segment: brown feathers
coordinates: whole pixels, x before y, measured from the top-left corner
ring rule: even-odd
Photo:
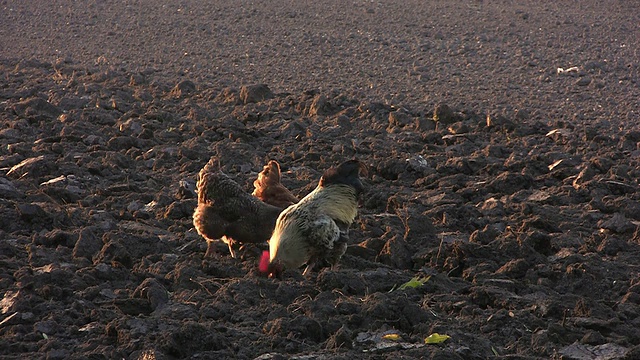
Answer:
[[[198,233],[209,241],[220,239],[228,245],[231,255],[236,258],[236,244],[251,243],[265,243],[271,236],[276,220],[283,208],[270,205],[247,193],[232,179],[217,168],[215,160],[212,158],[199,173],[197,184],[198,198],[198,205],[193,214],[193,223]]]
[[[262,171],[258,174],[258,178],[254,182],[254,188],[253,195],[266,203],[283,208],[287,207],[300,201],[290,191],[281,184],[281,172],[279,163],[274,160],[270,160],[267,165],[265,165]]]

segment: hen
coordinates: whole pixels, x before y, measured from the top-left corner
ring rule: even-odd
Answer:
[[[252,194],[264,202],[278,207],[285,208],[296,203],[300,200],[292,194],[288,189],[281,184],[281,172],[279,163],[274,160],[270,160],[267,165],[264,166],[262,171],[258,174],[258,178],[253,183],[255,189]]]
[[[237,244],[252,243],[265,243],[270,238],[277,219],[283,208],[271,205],[264,202],[244,191],[240,185],[217,168],[215,160],[213,157],[199,173],[197,184],[198,198],[198,205],[193,214],[193,224],[199,234],[209,241],[220,239],[227,244],[232,257],[237,257],[236,248]]]
[[[279,215],[272,235],[269,241],[269,252],[265,251],[260,262],[260,271],[272,277],[280,277],[285,268],[296,269],[306,264],[303,276],[316,266],[336,265],[347,249],[348,231],[357,214],[358,199],[365,189],[359,177],[360,173],[366,174],[366,166],[357,160],[349,160],[324,172],[316,189],[306,196],[296,204],[287,208]]]

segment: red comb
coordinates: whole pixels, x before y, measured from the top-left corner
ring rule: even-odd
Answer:
[[[259,268],[260,272],[265,273],[267,272],[269,267],[270,259],[269,251],[265,250],[266,251],[263,251],[259,264]]]

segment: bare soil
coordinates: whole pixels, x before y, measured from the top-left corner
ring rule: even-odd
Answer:
[[[326,1],[55,1],[46,3],[3,0],[0,4],[0,355],[4,359],[487,359],[640,359],[640,27],[640,5],[633,1]],[[305,278],[291,270],[282,281],[259,277],[254,251],[233,260],[223,244],[205,259],[206,243],[191,226],[196,174],[212,156],[219,158],[222,169],[250,192],[258,171],[271,158],[282,163],[284,184],[301,198],[314,188],[323,170],[353,156],[369,165],[367,188],[347,253],[336,270],[326,269]],[[441,344],[425,344],[425,338],[435,333],[451,336]],[[400,288],[415,276],[427,280],[422,286]]]

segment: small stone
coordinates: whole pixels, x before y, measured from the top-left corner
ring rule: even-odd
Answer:
[[[518,111],[517,109],[516,116],[515,114],[516,119],[521,121],[523,120],[527,120],[530,118],[530,114],[528,110],[524,109],[519,109]]]
[[[525,233],[518,235],[518,241],[521,246],[529,246],[538,252],[544,255],[550,255],[553,253],[553,249],[551,240],[551,236],[545,233],[540,231],[535,230]],[[534,220],[531,224],[534,228],[538,223],[542,223],[542,227],[545,227],[544,221],[536,221]]]
[[[273,99],[274,95],[266,84],[259,84],[257,85],[242,86],[240,90],[240,99],[244,104],[253,103],[257,103],[269,99]]]
[[[612,343],[608,343],[595,346],[575,343],[558,350],[559,353],[563,359],[617,359],[630,358],[625,356],[628,352],[628,348]]]
[[[32,178],[36,177],[40,177],[48,174],[55,167],[55,163],[43,155],[40,156],[29,158],[22,161],[18,164],[14,166],[7,172],[7,176],[14,178],[21,178],[25,176],[28,176]]]
[[[143,132],[143,128],[141,124],[137,119],[138,118],[130,118],[120,124],[119,128],[120,132],[129,132],[134,135],[138,135],[142,133]]]
[[[582,337],[581,342],[582,344],[597,345],[604,344],[606,341],[605,337],[599,332],[595,331],[589,331]]]
[[[622,213],[615,213],[611,219],[603,221],[599,224],[600,227],[606,229],[610,230],[616,233],[629,233],[636,229],[632,222],[626,218]]]
[[[177,198],[182,199],[189,199],[197,197],[196,188],[196,182],[191,179],[184,179],[179,181],[179,186],[177,194]]]
[[[153,310],[166,304],[169,300],[168,292],[156,279],[152,278],[146,278],[135,290],[132,297],[136,298],[147,299],[150,303]]]
[[[0,198],[7,199],[14,199],[23,197],[24,193],[20,192],[14,185],[10,180],[0,176]]]
[[[384,247],[378,256],[377,261],[400,269],[410,269],[413,267],[413,263],[412,259],[413,253],[409,248],[407,242],[397,235],[387,241]]]
[[[598,246],[597,249],[598,252],[605,254],[609,256],[616,256],[619,252],[624,251],[628,248],[628,243],[614,236],[610,236],[602,240]]]
[[[398,110],[393,112],[389,113],[389,126],[392,127],[403,127],[411,125],[413,122],[413,118],[403,110]]]
[[[353,345],[352,344],[353,333],[344,325],[329,338],[326,345],[327,349],[338,349],[342,348],[351,349]]]
[[[172,89],[170,95],[174,97],[179,98],[189,95],[195,92],[196,90],[196,84],[189,80],[184,80],[180,82]]]
[[[469,132],[470,131],[469,127],[461,122],[456,122],[447,128],[448,131],[452,134],[465,134]]]
[[[576,81],[576,85],[581,86],[585,86],[589,85],[592,81],[591,77],[586,76],[581,78]]]
[[[591,165],[587,164],[580,172],[576,177],[573,182],[572,185],[575,189],[578,189],[584,186],[591,180],[592,180],[596,173],[595,169]]]
[[[486,225],[484,229],[480,230],[475,230],[470,236],[469,242],[474,243],[478,243],[484,245],[488,244],[492,241],[495,240],[499,233],[494,226],[490,225]]]
[[[47,351],[46,359],[49,360],[60,360],[67,359],[71,356],[70,355],[69,351],[64,349],[53,349],[48,352]]]
[[[54,119],[63,113],[62,110],[45,100],[41,98],[37,97],[25,100],[18,103],[14,106],[14,111],[18,114],[25,116],[44,116],[48,118]]]
[[[485,216],[503,216],[505,212],[504,209],[504,204],[499,200],[493,197],[491,197],[483,202],[480,208],[481,213]],[[489,241],[493,240],[497,234],[494,234]],[[487,229],[485,226],[485,230]]]
[[[34,203],[27,204],[18,204],[17,209],[21,217],[26,220],[29,220],[46,216],[45,211],[38,205]]]
[[[436,124],[435,122],[423,117],[420,117],[415,119],[414,124],[416,130],[423,132],[432,131],[436,129]]]
[[[59,328],[58,324],[54,321],[50,320],[46,320],[38,322],[33,326],[35,331],[49,335],[55,334]]]
[[[98,238],[94,233],[91,228],[83,228],[79,235],[78,240],[77,240],[72,253],[74,258],[78,258],[83,257],[91,260],[94,255],[98,253],[101,249],[103,245],[102,239]]]
[[[145,84],[147,82],[146,79],[145,75],[140,73],[135,74],[131,75],[129,82],[129,85],[132,86],[137,86]]]
[[[514,278],[516,279],[524,277],[527,271],[530,267],[530,264],[524,259],[514,259],[504,264],[501,268],[496,271],[496,274],[501,274],[505,275],[510,278]]]
[[[309,116],[326,115],[330,113],[330,105],[328,101],[324,95],[319,94],[315,96],[309,108],[308,112]]]
[[[459,121],[460,119],[448,105],[443,103],[437,104],[434,110],[433,119],[435,122],[439,122],[445,124],[450,124]]]
[[[412,157],[407,159],[406,159],[409,169],[418,173],[422,175],[422,176],[426,176],[435,173],[435,170],[422,155],[416,155]]]

